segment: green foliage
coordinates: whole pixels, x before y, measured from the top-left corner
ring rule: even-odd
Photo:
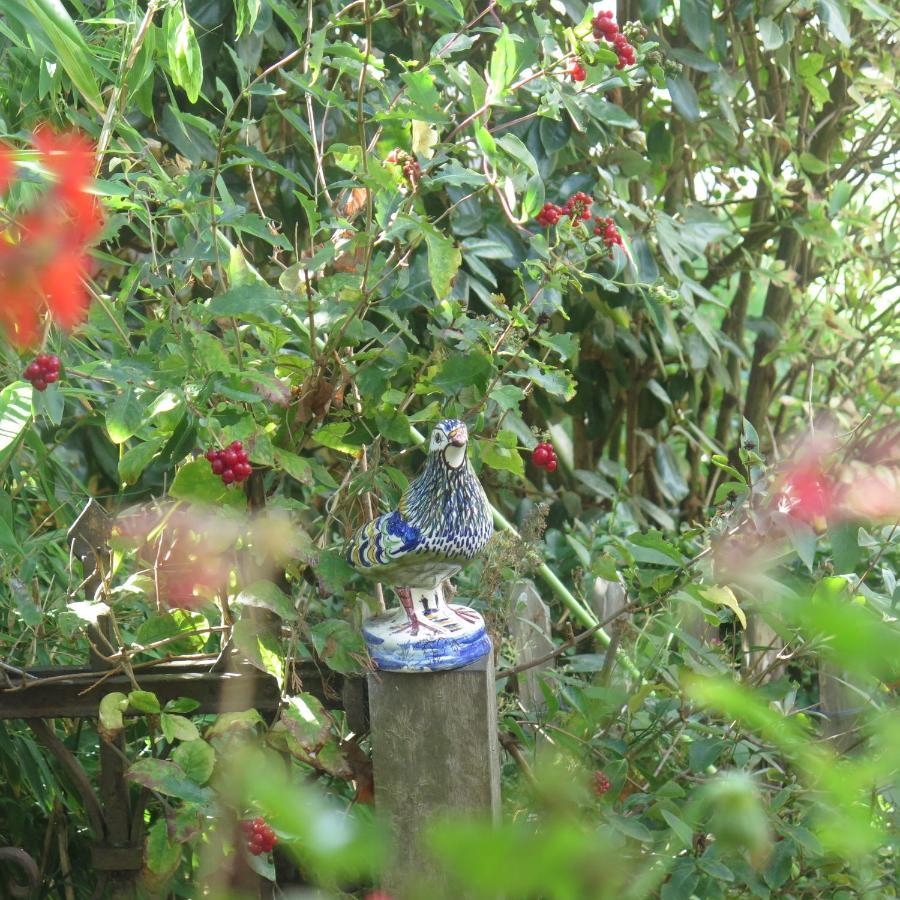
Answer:
[[[114,659],[128,661],[137,688],[104,696],[98,724],[58,722],[58,733],[95,777],[101,734],[125,739],[129,778],[149,799],[142,889],[150,896],[223,892],[221,859],[241,850],[235,820],[262,813],[279,833],[280,851],[331,897],[377,882],[386,851],[367,806],[366,740],[294,682],[297,660],[356,675],[368,667],[358,625],[376,606],[374,593],[341,558],[340,543],[367,514],[393,507],[421,461],[421,435],[443,414],[467,419],[472,455],[504,533],[459,582],[492,619],[501,668],[514,666],[505,583],[531,573],[543,583],[563,640],[570,621],[594,627],[613,583],[627,590],[627,612],[564,653],[544,680],[545,708],[522,710],[511,674],[501,678],[505,819],[497,831],[460,821],[435,823],[430,840],[446,871],[426,896],[665,897],[894,896],[897,759],[897,501],[897,317],[895,13],[875,1],[824,0],[809,8],[689,0],[619,4],[617,19],[638,51],[638,65],[621,70],[581,4],[498,3],[302,4],[272,0],[82,4],[8,0],[0,27],[0,132],[17,153],[17,182],[3,199],[1,241],[21,239],[6,226],[41,190],[27,136],[42,123],[85,131],[98,146],[96,190],[108,219],[96,256],[90,317],[69,336],[49,328],[44,347],[62,359],[63,378],[40,394],[20,380],[28,358],[3,345],[0,399],[0,661],[14,668],[86,661],[88,626],[111,614]],[[82,804],[21,723],[0,724],[0,842],[40,851],[66,819],[78,897],[94,892]],[[141,686],[140,662],[189,656],[213,663],[233,654],[277,678],[286,700],[274,724],[252,711],[199,718],[187,699],[164,703]],[[98,594],[86,597],[65,536],[90,496],[117,516]],[[615,219],[625,250],[564,217],[551,229],[534,223],[539,210],[582,190],[593,196],[592,214]],[[255,469],[245,487],[222,484],[201,452],[241,440]],[[544,438],[556,445],[561,467],[550,477],[529,463],[529,452]],[[843,686],[843,708],[828,707],[826,679]],[[579,84],[565,74],[576,55],[588,72]],[[243,854],[262,877],[276,878],[272,864]],[[600,769],[612,785],[599,795],[591,788]],[[820,476],[835,488],[824,504],[816,487]],[[63,864],[50,854],[43,870],[56,878]],[[418,169],[388,160],[399,149]]]

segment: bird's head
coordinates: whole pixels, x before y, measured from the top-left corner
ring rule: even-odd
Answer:
[[[466,459],[468,436],[466,425],[458,419],[448,419],[439,422],[432,432],[429,447],[429,453],[436,454],[440,456],[445,464],[452,468],[458,468]]]

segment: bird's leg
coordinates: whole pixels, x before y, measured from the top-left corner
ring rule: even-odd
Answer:
[[[398,626],[392,629],[395,634],[408,629],[413,636],[418,634],[419,626],[421,625],[435,632],[439,632],[440,629],[426,622],[419,620],[416,614],[411,592],[410,588],[395,588],[395,591],[405,611],[408,621],[407,625]]]
[[[456,587],[448,580],[442,584],[447,609],[460,620],[470,623],[477,623],[480,619],[479,614],[467,607],[453,604],[450,602],[456,593]]]
[[[480,617],[478,613],[466,607],[448,604],[448,607],[453,614],[458,618],[469,623],[474,623],[478,621]]]

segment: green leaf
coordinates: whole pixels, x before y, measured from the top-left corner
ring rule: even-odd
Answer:
[[[292,600],[276,585],[269,581],[262,580],[253,583],[242,590],[235,599],[236,604],[244,606],[266,609],[276,614],[286,621],[295,621],[298,616]]]
[[[267,630],[262,629],[258,623],[249,618],[241,618],[235,625],[232,632],[235,645],[240,652],[244,654],[248,661],[257,668],[275,678],[280,688],[283,683],[284,673],[283,653],[277,638]]]
[[[119,475],[123,484],[127,485],[136,483],[145,469],[166,443],[166,438],[156,438],[140,443],[126,451],[119,459],[118,468]]]
[[[164,712],[160,714],[160,725],[166,740],[171,743],[175,740],[188,741],[192,741],[199,738],[199,733],[195,725],[188,719],[180,715]]]
[[[162,817],[149,828],[146,841],[145,866],[147,871],[155,876],[160,886],[175,874],[181,861],[182,853],[182,844],[170,841],[168,833],[168,824],[165,817]],[[151,886],[142,876],[142,887],[145,889]]]
[[[848,10],[843,0],[817,0],[816,9],[819,17],[830,32],[843,46],[850,46],[851,38],[848,28]]]
[[[535,176],[539,176],[539,170],[537,162],[532,154],[521,140],[513,135],[507,134],[497,139],[496,144],[503,149],[515,159],[526,167],[531,174]]]
[[[444,300],[450,293],[455,278],[462,262],[462,256],[460,251],[451,240],[439,232],[430,230],[425,230],[425,236],[428,252],[428,270],[431,282],[437,300]]]
[[[360,457],[362,452],[360,446],[348,443],[344,438],[352,428],[348,422],[333,422],[318,429],[312,434],[312,438],[322,445],[356,458]]]
[[[311,629],[311,634],[316,651],[325,663],[332,669],[342,674],[355,674],[364,670],[368,654],[361,634],[346,621],[335,619],[330,619],[319,623]]]
[[[220,477],[213,473],[207,460],[199,458],[180,467],[171,486],[169,494],[176,499],[194,503],[209,505],[223,505],[238,508],[246,508],[246,499],[240,487],[224,485]]]
[[[517,450],[503,447],[495,442],[487,441],[479,441],[478,446],[481,459],[487,465],[495,469],[509,471],[520,477],[524,477],[524,464],[521,456]]]
[[[210,789],[202,788],[193,782],[176,762],[150,758],[144,758],[133,763],[126,772],[127,778],[158,793],[195,803],[202,803],[213,797]]]
[[[85,40],[60,0],[8,0],[13,7],[18,6],[25,9],[36,20],[43,30],[43,35],[33,35],[40,43],[43,37],[49,42],[61,65],[81,95],[96,112],[104,115],[105,109],[99,89],[92,70],[93,55]]]
[[[775,50],[782,46],[784,42],[784,37],[781,28],[773,19],[763,16],[757,22],[757,26],[761,42],[766,50]]]
[[[842,521],[834,522],[828,521],[828,535],[830,540],[835,569],[838,574],[848,574],[854,571],[861,555],[858,540],[858,523]]]
[[[106,412],[106,427],[111,441],[116,444],[121,444],[133,436],[142,424],[144,413],[141,403],[135,398],[133,388],[129,385]]]
[[[672,544],[665,540],[658,531],[649,531],[643,534],[637,532],[628,536],[627,541],[636,560],[672,566],[672,564],[681,565],[685,562],[684,556]]]
[[[170,73],[175,84],[184,89],[191,103],[196,103],[199,97],[203,78],[203,66],[200,47],[189,19],[181,3],[176,3],[168,6],[163,20]]]
[[[281,720],[295,741],[306,751],[315,752],[328,740],[333,722],[319,700],[312,695],[302,692],[287,698],[286,705],[281,714]]]
[[[703,599],[715,605],[722,605],[727,607],[732,610],[737,618],[740,622],[742,627],[746,629],[747,625],[746,615],[741,608],[733,591],[727,586],[700,585],[695,588]]]
[[[129,693],[127,699],[128,705],[132,710],[143,713],[155,714],[160,712],[160,705],[157,696],[151,692],[140,690],[134,690]]]
[[[804,564],[812,573],[817,544],[817,536],[815,530],[807,523],[789,516],[783,516],[784,527],[791,544]]]
[[[824,162],[808,152],[802,152],[799,156],[798,160],[803,170],[811,174],[822,174],[828,170],[828,165]]]
[[[124,728],[124,713],[128,706],[128,698],[122,692],[110,692],[101,699],[99,706],[99,723],[100,731],[109,738],[116,737]]]
[[[261,0],[235,0],[236,22],[236,35],[240,36],[245,33],[250,33],[253,29],[258,17],[260,10]]]
[[[511,84],[517,70],[516,51],[516,45],[507,27],[504,25],[500,34],[495,43],[489,66],[489,78],[494,97],[499,98]]]
[[[235,287],[211,300],[203,309],[207,317],[232,317],[245,321],[258,324],[280,321],[281,309],[286,297],[281,291],[263,285],[247,284]]]
[[[276,465],[285,471],[289,475],[300,483],[308,486],[312,484],[313,480],[311,468],[309,461],[293,452],[277,448],[274,452],[274,458]]]
[[[680,0],[681,20],[685,30],[691,40],[699,50],[705,50],[709,47],[712,37],[712,5],[711,0]]]
[[[32,389],[31,385],[20,382],[14,382],[0,391],[0,456],[4,453],[21,435],[31,420],[31,409]]]
[[[396,443],[407,444],[411,441],[410,423],[408,417],[390,404],[385,403],[378,407],[375,413],[375,422],[378,433],[386,439]]]
[[[433,379],[434,385],[438,387],[447,395],[452,395],[465,387],[473,386],[480,390],[485,390],[494,370],[492,360],[485,354],[477,350],[468,354],[455,354],[449,357],[442,365],[438,373]]]
[[[666,84],[674,106],[680,115],[689,122],[696,122],[700,116],[699,99],[693,86],[684,73],[667,76]]]
[[[205,784],[209,779],[214,768],[216,755],[213,747],[203,739],[185,741],[177,746],[172,755],[173,761],[179,765],[190,779],[199,785]]]

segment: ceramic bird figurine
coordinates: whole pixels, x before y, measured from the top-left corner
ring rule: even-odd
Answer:
[[[377,581],[393,586],[403,607],[368,621],[363,630],[372,657],[380,667],[415,671],[457,667],[484,655],[490,647],[481,615],[465,606],[445,603],[443,584],[482,551],[493,531],[491,509],[483,489],[467,458],[468,434],[465,424],[456,419],[442,420],[432,431],[426,465],[403,495],[396,510],[381,515],[356,530],[347,547],[347,560],[359,571]]]

